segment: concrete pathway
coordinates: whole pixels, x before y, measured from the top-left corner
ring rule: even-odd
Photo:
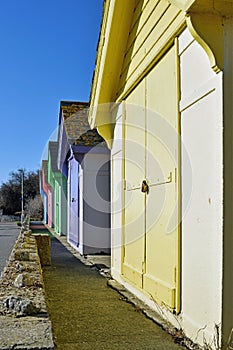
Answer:
[[[11,223],[0,223],[0,275],[3,270],[6,264],[6,262],[9,258],[11,252],[15,243],[16,239],[17,239],[20,232],[20,228],[15,223],[9,222]]]
[[[107,286],[106,278],[100,275],[95,269],[85,265],[70,252],[66,248],[55,236],[51,241],[52,266],[43,268],[43,275],[48,306],[52,323],[54,338],[57,350],[119,350],[123,349],[126,350],[180,350],[184,348],[174,343],[173,338],[129,303],[116,291]]]

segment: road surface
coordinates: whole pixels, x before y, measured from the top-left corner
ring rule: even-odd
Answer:
[[[1,223],[0,221],[0,275],[4,268],[9,257],[16,240],[20,232],[20,230],[16,223]]]

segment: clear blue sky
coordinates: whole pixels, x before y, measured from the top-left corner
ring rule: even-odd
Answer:
[[[0,120],[0,184],[8,179],[8,175],[10,171],[23,167],[29,170],[35,170],[39,168],[44,147],[57,126],[60,100],[88,101],[95,62],[102,12],[103,0],[8,0],[1,1],[0,14],[0,109],[1,113]]]

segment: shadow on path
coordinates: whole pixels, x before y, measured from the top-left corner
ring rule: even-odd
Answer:
[[[51,246],[52,266],[43,268],[43,275],[48,306],[53,327],[54,341],[58,350],[86,350],[90,349],[101,350],[138,350],[169,350],[182,349],[179,345],[175,344],[172,337],[165,332],[158,326],[139,312],[130,304],[125,302],[118,292],[108,287],[106,283],[106,279],[99,274],[96,270],[83,264],[68,251],[56,238],[51,238]]]

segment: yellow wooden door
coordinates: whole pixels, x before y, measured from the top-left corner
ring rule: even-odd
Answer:
[[[145,81],[143,81],[129,97],[125,105],[125,168],[125,214],[124,237],[123,275],[132,283],[141,288],[145,250],[144,244],[145,240],[145,201],[140,190],[142,180],[145,176],[145,104]]]
[[[125,115],[125,208],[124,241],[123,275],[134,284],[146,291],[159,305],[164,305],[179,312],[180,298],[180,261],[179,202],[179,156],[180,152],[179,147],[178,82],[178,71],[176,47],[173,46],[137,87],[126,100]],[[143,180],[148,187],[148,191],[142,192]]]
[[[179,311],[180,287],[180,266],[179,262],[180,258],[179,205],[179,174],[180,170],[179,161],[180,148],[179,141],[179,126],[178,103],[179,92],[178,85],[178,71],[176,46],[173,46],[148,75],[146,79],[146,109],[147,113],[146,118],[146,176],[149,187],[149,192],[146,198],[146,230],[145,273],[143,277],[143,287],[153,298],[158,303]]]

